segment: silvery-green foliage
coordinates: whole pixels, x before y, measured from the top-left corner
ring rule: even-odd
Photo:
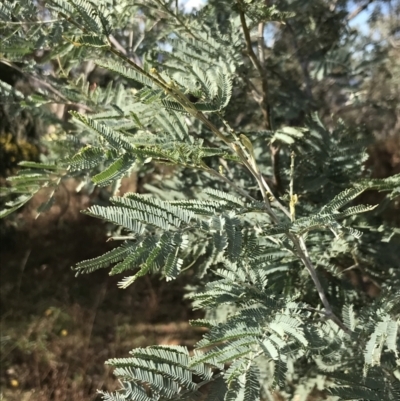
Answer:
[[[256,401],[278,392],[285,399],[306,399],[315,386],[324,390],[328,400],[396,400],[400,399],[399,334],[400,277],[397,258],[387,257],[398,244],[397,230],[382,223],[378,228],[373,220],[383,206],[358,204],[355,200],[366,190],[382,191],[386,205],[399,195],[400,174],[386,179],[370,179],[365,171],[361,130],[352,130],[339,121],[334,129],[328,129],[314,113],[301,128],[280,124],[285,93],[276,97],[275,127],[259,128],[252,122],[236,128],[230,110],[238,110],[242,100],[237,96],[253,77],[254,69],[241,54],[246,45],[239,16],[249,19],[249,28],[261,21],[286,21],[294,16],[286,7],[265,7],[250,1],[223,2],[218,6],[230,15],[228,24],[213,21],[212,4],[194,18],[175,11],[172,2],[157,0],[132,4],[124,1],[112,8],[110,1],[51,0],[42,11],[45,23],[36,24],[35,8],[30,1],[2,3],[0,12],[5,30],[17,29],[4,42],[2,51],[11,63],[47,43],[51,47],[46,59],[63,58],[72,77],[66,85],[54,78],[50,92],[40,87],[37,95],[27,97],[2,83],[2,94],[29,109],[60,98],[77,105],[78,111],[70,111],[72,128],[59,121],[60,130],[68,133],[63,142],[69,144],[63,158],[47,163],[25,162],[17,175],[9,179],[11,186],[4,191],[12,197],[0,216],[11,214],[43,187],[55,188],[41,212],[52,206],[54,192],[63,178],[89,178],[95,186],[116,188],[123,177],[154,164],[174,165],[173,176],[147,185],[148,193],[111,196],[109,205],[93,205],[83,212],[117,226],[124,242],[107,253],[73,266],[77,274],[90,273],[98,269],[109,269],[111,275],[122,275],[120,287],[127,288],[146,274],[157,273],[171,281],[188,269],[194,270],[199,281],[189,295],[195,308],[205,311],[207,316],[190,324],[209,328],[192,352],[181,346],[156,346],[132,350],[131,357],[108,360],[122,386],[117,393],[101,392],[104,400],[130,400],[153,401],[197,398],[207,387],[207,399]],[[146,40],[148,53],[128,54],[126,40],[120,32],[137,10],[146,15],[150,24],[163,23],[164,34],[149,31]],[[73,73],[81,60],[91,60],[120,81],[91,92],[87,80]],[[282,147],[281,177],[284,193],[266,191],[264,178],[273,174],[268,154],[271,143]],[[346,270],[358,269],[382,289],[382,296],[367,302],[364,293],[347,282]],[[22,26],[6,25],[9,18],[17,18]],[[34,73],[36,66],[25,61],[25,71]],[[123,44],[116,47],[114,38],[119,37]],[[295,156],[294,168],[290,167],[292,151]]]

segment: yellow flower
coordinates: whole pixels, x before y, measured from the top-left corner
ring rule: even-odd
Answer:
[[[19,386],[19,384],[18,380],[14,379],[10,380],[10,385],[15,388]]]

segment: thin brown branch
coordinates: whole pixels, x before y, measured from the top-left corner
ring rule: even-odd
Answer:
[[[244,12],[240,9],[239,14],[242,28],[245,38],[247,49],[247,54],[253,64],[257,70],[259,75],[261,79],[262,87],[262,98],[260,102],[260,105],[264,119],[266,129],[270,129],[270,119],[268,97],[268,83],[263,66],[260,61],[257,57],[253,49],[249,29],[246,22],[246,18]],[[262,35],[262,44],[264,47],[264,39]],[[260,44],[260,38],[259,41]]]

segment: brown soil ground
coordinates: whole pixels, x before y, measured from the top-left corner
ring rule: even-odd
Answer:
[[[196,316],[190,312],[190,305],[183,301],[185,277],[168,284],[160,279],[145,277],[126,290],[117,289],[117,282],[123,277],[109,277],[107,269],[76,278],[70,267],[80,261],[100,255],[111,248],[113,244],[107,241],[104,224],[98,220],[80,214],[79,210],[87,208],[91,201],[88,196],[76,194],[74,181],[70,181],[60,191],[57,204],[47,213],[35,219],[37,206],[43,201],[43,195],[38,197],[17,216],[3,223],[3,234],[0,245],[1,249],[1,364],[0,383],[4,398],[9,401],[25,400],[86,401],[96,399],[96,389],[114,390],[118,385],[110,370],[104,363],[108,358],[125,357],[132,348],[154,344],[180,344],[192,346],[201,334],[192,329],[187,322]]]

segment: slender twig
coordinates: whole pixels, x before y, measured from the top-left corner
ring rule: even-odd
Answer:
[[[255,92],[254,100],[255,99],[257,103],[260,103],[262,99],[262,95],[258,87],[249,79],[247,75],[243,74],[242,73],[241,77],[245,83],[246,82],[252,89],[252,92]]]
[[[307,310],[311,312],[317,313],[324,317],[326,319],[331,319],[331,315],[327,314],[326,310],[321,310],[310,307],[305,307],[303,308],[299,308],[302,309]],[[345,329],[348,329],[346,330],[344,330],[342,326],[339,327],[342,329],[347,333],[350,334],[354,333],[351,330],[346,327],[348,326],[344,326]]]
[[[67,106],[71,106],[85,110],[91,112],[93,112],[93,109],[82,103],[77,103],[71,102],[65,101],[67,102],[52,101],[46,104],[64,105]]]
[[[363,274],[367,276],[368,276],[369,281],[373,284],[379,289],[381,289],[381,285],[369,275],[365,272],[365,270],[362,266],[362,262],[361,264],[355,252],[356,251],[352,251],[352,255],[354,260],[354,264],[351,266],[347,268],[346,268],[340,272],[342,274],[352,270],[357,269]]]
[[[209,380],[205,380],[201,382],[196,384],[196,388],[197,390],[203,386],[222,377],[223,377],[223,372],[221,372],[216,374]]]
[[[321,300],[328,314],[332,313],[332,309],[327,299],[322,286],[316,272],[316,270],[310,258],[303,239],[297,238],[294,234],[290,234],[291,239],[295,246],[304,264],[308,270],[315,284]]]
[[[135,237],[133,236],[112,236],[114,237],[110,237],[105,241],[107,242],[127,240],[131,241],[135,239]]]
[[[190,268],[199,260],[196,259],[194,260],[186,266],[180,270],[181,273],[188,270]]]

